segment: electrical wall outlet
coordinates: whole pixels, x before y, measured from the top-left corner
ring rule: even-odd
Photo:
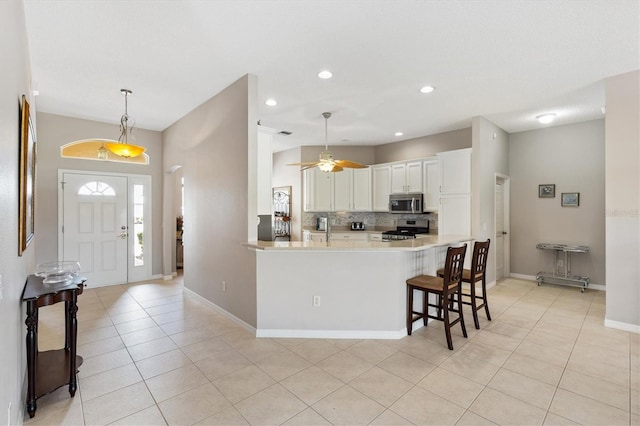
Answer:
[[[313,296],[313,307],[320,307],[321,303],[321,299],[320,296]]]
[[[227,290],[227,286],[226,281],[222,281],[221,284],[221,288],[223,292],[226,292]]]

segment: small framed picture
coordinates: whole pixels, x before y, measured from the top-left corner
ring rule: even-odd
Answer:
[[[539,186],[539,198],[555,198],[555,184],[542,184],[540,185]]]
[[[561,205],[564,207],[577,207],[579,206],[579,202],[580,194],[577,192],[573,192],[571,193],[562,193]]]

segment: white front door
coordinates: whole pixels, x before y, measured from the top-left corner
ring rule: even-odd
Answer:
[[[127,283],[128,255],[128,186],[126,177],[71,173],[63,173],[63,230],[62,259],[79,261],[82,273],[91,285],[98,285]]]

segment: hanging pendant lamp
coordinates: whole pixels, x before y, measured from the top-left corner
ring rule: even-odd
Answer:
[[[129,139],[135,140],[132,134],[134,128],[135,120],[128,116],[128,95],[132,94],[132,91],[127,89],[121,89],[121,91],[125,97],[125,113],[121,116],[120,125],[121,134],[119,138],[119,142],[109,143],[105,143],[106,148],[113,153],[124,158],[129,158],[136,157],[144,153],[146,149],[144,147],[132,144],[129,144]],[[129,127],[129,122],[131,119],[131,124]]]

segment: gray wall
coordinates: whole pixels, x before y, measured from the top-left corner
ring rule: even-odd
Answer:
[[[375,164],[421,158],[433,156],[439,152],[449,151],[459,149],[468,148],[472,146],[472,133],[471,128],[456,130],[433,135],[375,146]]]
[[[537,243],[560,243],[584,245],[591,247],[590,254],[577,254],[572,257],[572,270],[576,274],[589,276],[594,284],[605,285],[605,181],[604,168],[605,140],[603,119],[586,122],[510,134],[511,214],[511,273],[534,275],[541,270],[552,271],[552,252],[535,249]],[[580,192],[580,207],[561,207],[561,192]],[[538,184],[556,184],[556,198],[538,198]]]
[[[472,121],[472,235],[477,238],[483,240],[490,238],[492,242],[487,262],[486,279],[489,284],[496,280],[495,207],[495,189],[496,173],[509,176],[509,134],[485,118],[475,116]],[[473,255],[472,247],[468,247],[468,254]],[[505,270],[505,276],[509,272]]]
[[[250,239],[249,217],[254,234],[256,231],[256,185],[251,174],[256,168],[251,159],[257,147],[256,110],[257,101],[256,76],[246,75],[163,131],[164,159],[163,169],[167,172],[177,164],[182,165],[185,182],[184,258],[184,286],[214,303],[252,326],[256,326],[256,275],[255,255],[241,244]],[[175,225],[171,217],[173,233],[168,243],[175,245]],[[227,291],[222,291],[221,281],[226,281]],[[173,191],[173,185],[168,185],[165,194]]]
[[[31,75],[23,3],[23,1],[0,1],[0,53],[2,51],[0,87],[0,145],[2,152],[0,159],[0,222],[4,226],[0,244],[0,272],[3,297],[0,301],[0,418],[0,423],[7,421],[7,408],[11,403],[12,409],[9,424],[22,424],[24,405],[22,385],[25,381],[25,350],[24,340],[26,333],[24,325],[25,313],[21,299],[21,294],[28,274],[33,272],[35,246],[44,239],[36,225],[34,239],[20,258],[18,254],[18,210],[20,121],[19,116],[22,94],[26,95],[32,110],[32,119],[35,119],[36,106],[31,94]]]
[[[606,144],[606,211],[606,247],[607,257],[606,262],[607,295],[605,323],[612,321],[635,327],[636,332],[640,332],[640,261],[640,83],[640,70],[609,78],[606,82],[606,102],[607,110],[605,130]]]
[[[120,133],[118,125],[56,115],[45,113],[38,113],[38,157],[45,160],[38,162],[38,179],[37,188],[38,200],[36,218],[36,226],[41,237],[37,244],[36,263],[58,260],[58,219],[57,214],[58,190],[60,186],[58,182],[58,169],[84,170],[94,172],[122,173],[152,175],[152,212],[153,218],[152,227],[153,243],[152,274],[162,273],[162,153],[160,132],[141,129],[136,129],[135,135],[137,144],[145,147],[149,158],[149,165],[97,161],[85,159],[60,158],[60,146],[74,141],[93,138],[108,138],[117,139]]]

